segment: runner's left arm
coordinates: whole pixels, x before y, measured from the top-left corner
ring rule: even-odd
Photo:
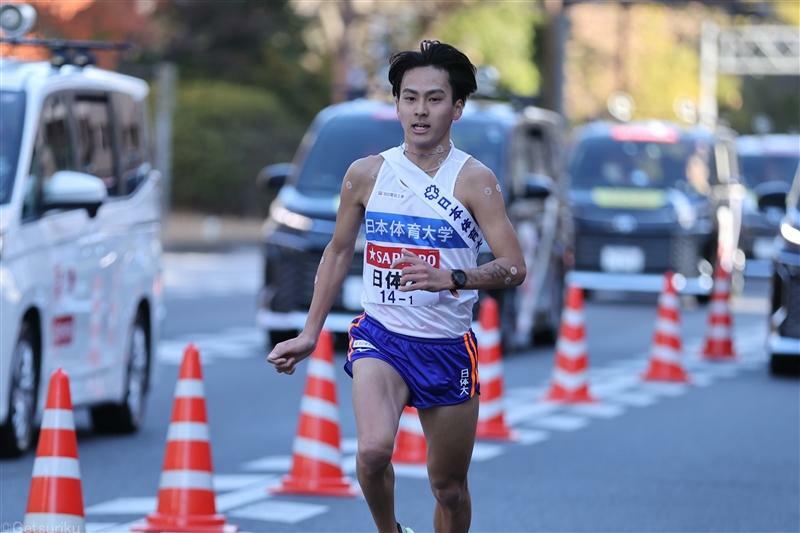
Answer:
[[[508,218],[502,194],[497,179],[491,170],[476,160],[470,160],[465,166],[457,182],[455,194],[470,211],[484,234],[485,239],[494,254],[495,259],[476,268],[464,270],[467,277],[466,289],[496,289],[517,286],[525,280],[526,269],[518,239]],[[393,266],[403,263],[411,264],[402,270],[400,281],[400,290],[404,292],[415,290],[440,291],[454,288],[450,270],[433,268],[429,264],[405,249],[403,256],[394,262]]]

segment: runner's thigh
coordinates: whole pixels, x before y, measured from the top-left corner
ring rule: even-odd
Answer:
[[[428,450],[428,472],[432,480],[460,479],[466,477],[470,462],[474,444],[478,413],[478,395],[468,401],[457,405],[437,407],[420,410],[420,419],[427,440]]]
[[[401,412],[409,397],[409,391],[403,379],[391,365],[377,358],[363,357],[353,362],[353,388],[352,393],[359,444],[368,444],[393,443],[398,427]]]

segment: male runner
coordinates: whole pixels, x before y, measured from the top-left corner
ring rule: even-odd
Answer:
[[[476,90],[475,68],[462,52],[438,41],[423,41],[419,50],[396,53],[391,59],[389,78],[405,140],[401,146],[355,161],[344,176],[335,232],[320,261],[312,302],[303,331],[296,338],[277,344],[266,359],[280,372],[292,374],[297,363],[312,353],[326,317],[348,271],[361,223],[366,226],[363,305],[366,312],[355,319],[350,328],[350,345],[345,369],[353,378],[353,399],[358,437],[357,476],[379,532],[407,531],[396,522],[394,503],[394,476],[391,459],[400,416],[405,404],[417,407],[427,443],[427,465],[431,487],[436,500],[434,527],[437,532],[466,532],[471,523],[471,505],[467,479],[478,415],[477,345],[470,326],[478,289],[506,288],[520,284],[527,275],[519,243],[507,216],[498,181],[489,168],[454,146],[450,139],[452,121],[460,119],[467,96]],[[484,237],[496,259],[477,268],[477,254]]]

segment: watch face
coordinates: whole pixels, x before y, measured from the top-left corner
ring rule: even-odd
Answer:
[[[452,278],[455,285],[459,288],[463,287],[467,281],[465,272],[461,270],[454,270],[452,273]]]

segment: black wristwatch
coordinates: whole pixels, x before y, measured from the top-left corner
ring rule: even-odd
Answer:
[[[466,274],[463,270],[457,269],[453,269],[451,272],[451,279],[454,285],[454,289],[463,289],[467,282],[467,278]]]

